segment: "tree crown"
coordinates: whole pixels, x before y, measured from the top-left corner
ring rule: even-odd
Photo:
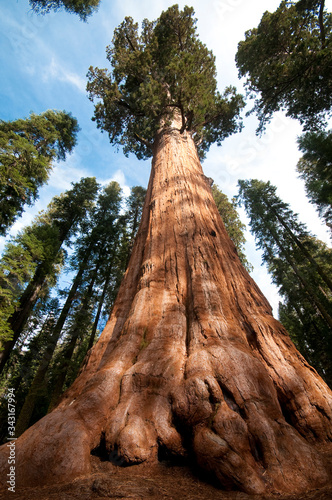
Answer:
[[[0,234],[4,234],[22,212],[25,204],[30,205],[37,197],[38,189],[47,181],[53,160],[64,160],[67,153],[72,151],[76,143],[76,136],[79,129],[76,119],[64,111],[49,110],[39,115],[31,114],[29,118],[6,122],[0,119]]]
[[[182,11],[175,5],[161,14],[158,20],[151,22],[145,19],[140,32],[137,24],[130,17],[126,17],[119,27],[115,30],[112,45],[107,47],[107,57],[112,67],[111,71],[89,67],[87,88],[90,100],[99,99],[95,107],[94,119],[98,127],[108,132],[111,143],[123,146],[125,155],[132,151],[139,159],[153,155],[151,147],[162,122],[166,123],[176,109],[181,113],[182,121],[181,132],[190,131],[202,157],[213,142],[220,144],[223,139],[242,127],[238,118],[239,113],[244,104],[242,96],[236,93],[235,87],[227,87],[222,95],[217,91],[215,59],[211,51],[198,39],[193,8],[185,7]]]
[[[316,129],[326,124],[326,120],[330,115],[332,100],[331,82],[332,72],[332,15],[324,10],[324,0],[303,0],[296,2],[283,0],[275,13],[265,12],[257,28],[249,30],[245,33],[245,40],[239,43],[236,59],[240,77],[247,77],[245,84],[249,95],[255,99],[255,104],[251,112],[256,112],[260,122],[258,132],[262,132],[276,110],[285,110],[288,116],[299,120],[305,129]]]

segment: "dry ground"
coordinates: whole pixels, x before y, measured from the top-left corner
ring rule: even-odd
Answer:
[[[102,461],[97,457],[92,457],[94,470],[91,475],[79,478],[69,484],[59,484],[51,487],[22,489],[14,493],[7,491],[0,491],[0,499],[23,500],[103,500],[110,499],[175,500],[189,499],[195,500],[332,500],[332,445],[324,454],[331,479],[330,484],[321,489],[300,494],[283,496],[279,495],[251,495],[234,491],[223,491],[214,484],[208,481],[206,477],[191,468],[188,464],[182,465],[173,465],[165,460],[155,465],[142,464],[130,467],[119,467],[108,461]]]

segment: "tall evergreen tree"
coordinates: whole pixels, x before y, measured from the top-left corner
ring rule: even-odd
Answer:
[[[190,132],[201,158],[213,143],[221,144],[222,140],[241,129],[241,124],[238,118],[239,113],[244,104],[242,96],[236,93],[236,88],[229,86],[221,95],[216,87],[216,76],[215,57],[197,37],[195,24],[192,19],[193,9],[186,6],[181,13],[176,5],[163,12],[158,23],[144,20],[141,33],[131,17],[126,17],[122,24],[115,30],[112,45],[107,48],[107,57],[113,68],[111,73],[104,69],[90,67],[88,74],[89,81],[87,88],[91,100],[101,99],[96,105],[94,118],[98,127],[108,132],[111,143],[121,145],[125,154],[132,152],[139,158],[152,157],[156,135],[162,124],[170,123],[172,113],[175,109],[181,116],[181,135],[185,131]]]
[[[2,346],[7,341],[11,341],[13,335],[13,331],[11,327],[11,318],[19,307],[20,299],[29,283],[33,278],[37,268],[42,262],[47,260],[53,253],[57,235],[53,227],[45,222],[45,214],[36,218],[33,223],[25,228],[5,246],[5,249],[0,262],[0,295],[1,299],[0,306],[1,330],[0,337]],[[58,252],[57,256],[50,263],[47,275],[43,287],[43,292],[41,289],[39,296],[47,294],[48,289],[54,285],[56,278],[60,271],[63,261],[63,252]]]
[[[112,260],[112,255],[116,250],[118,244],[120,230],[118,222],[121,205],[121,189],[117,182],[111,182],[99,195],[97,202],[90,215],[84,222],[84,234],[81,234],[76,243],[76,250],[72,258],[74,266],[77,270],[58,318],[55,324],[47,346],[33,380],[17,422],[16,430],[19,435],[28,427],[34,410],[38,395],[42,387],[58,343],[77,297],[81,289],[87,287],[87,292],[82,291],[82,304],[77,307],[82,310],[78,317],[81,322],[83,313],[88,311],[89,304],[94,294],[94,287],[98,274],[102,274],[102,268],[106,260]],[[73,353],[78,336],[80,332],[79,325],[75,325],[69,333],[71,338],[58,363],[58,375],[54,381],[55,385],[52,391],[50,404],[53,406],[61,394],[69,362]]]
[[[332,131],[321,131],[316,133],[308,132],[298,139],[299,148],[304,153],[297,165],[297,169],[305,183],[306,192],[309,198],[311,203],[315,204],[319,214],[332,232]]]
[[[129,17],[115,32],[113,43],[108,52],[112,67],[111,74],[97,69],[90,71],[90,93],[102,99],[95,108],[98,125],[108,131],[112,142],[123,145],[126,152],[134,151],[139,157],[153,155],[152,169],[140,226],[127,269],[109,319],[80,374],[56,408],[24,433],[16,442],[16,456],[20,463],[20,484],[38,485],[70,480],[91,472],[91,452],[102,443],[106,450],[116,454],[128,465],[146,461],[157,462],[159,449],[173,457],[195,456],[199,466],[211,472],[222,484],[260,494],[267,490],[299,492],[322,484],[326,479],[320,458],[309,441],[327,442],[331,439],[332,395],[326,384],[301,356],[280,323],[273,318],[269,304],[242,265],[222,222],[199,160],[212,142],[218,142],[240,128],[236,117],[244,101],[231,88],[222,97],[216,89],[214,57],[197,37],[193,9],[174,6],[163,12],[156,22],[144,21],[142,33]],[[0,449],[0,466],[6,467],[8,449]]]
[[[76,135],[78,131],[77,120],[64,111],[55,111],[49,110],[39,115],[31,114],[28,119],[20,119],[10,122],[0,121],[0,234],[4,235],[8,229],[22,212],[25,205],[30,205],[35,201],[39,189],[48,179],[54,160],[64,160],[67,153],[72,151],[76,143]]]
[[[57,11],[63,9],[68,12],[78,14],[81,20],[86,21],[88,16],[92,15],[93,13],[97,11],[100,1],[101,0],[28,0],[33,10],[37,13],[45,14],[51,11]]]
[[[1,390],[0,419],[3,423],[0,426],[0,441],[6,440],[8,432],[6,422],[6,418],[2,418],[8,411],[8,404],[6,397],[9,388],[14,388],[15,392],[15,403],[16,415],[18,416],[21,410],[38,367],[44,351],[49,341],[52,329],[54,326],[59,309],[59,302],[57,298],[48,298],[47,300],[39,301],[23,330],[23,331],[12,352],[10,359],[0,377]],[[44,393],[44,398],[47,388],[44,383],[39,394]],[[43,410],[38,407],[38,413]]]
[[[13,334],[12,339],[5,342],[0,353],[0,370],[2,370],[31,312],[47,281],[48,277],[54,273],[54,268],[62,254],[62,246],[65,242],[69,244],[71,239],[78,229],[79,225],[85,217],[87,211],[92,208],[92,204],[96,196],[98,187],[95,178],[83,178],[78,182],[74,184],[72,189],[52,200],[47,211],[38,216],[32,227],[25,230],[27,234],[36,233],[37,243],[41,248],[39,258],[32,277],[16,302],[15,310],[8,319],[8,323]]]
[[[253,28],[245,33],[245,40],[239,43],[236,59],[240,77],[246,77],[245,85],[250,96],[255,98],[254,110],[260,120],[259,131],[262,131],[275,111],[284,110],[288,116],[299,120],[306,130],[310,129],[317,130],[326,125],[327,118],[331,116],[332,94],[331,82],[332,76],[332,14],[325,10],[325,0],[301,0],[296,2],[283,0],[275,13],[265,12],[257,28]]]
[[[332,383],[332,289],[329,278],[332,271],[332,252],[326,245],[310,235],[304,224],[300,223],[296,214],[292,212],[288,205],[280,200],[276,193],[276,188],[269,183],[255,180],[249,181],[239,181],[239,198],[244,205],[250,220],[251,229],[255,236],[258,247],[263,250],[263,258],[273,279],[285,301],[284,305],[280,307],[281,318],[289,330],[297,346],[328,381]],[[285,311],[289,312],[288,320]]]

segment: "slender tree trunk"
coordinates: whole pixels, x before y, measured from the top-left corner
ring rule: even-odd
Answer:
[[[33,279],[29,284],[21,296],[18,307],[9,320],[10,326],[13,332],[13,338],[10,340],[4,343],[3,349],[0,353],[0,373],[2,372],[6,363],[9,358],[13,348],[20,335],[21,334],[26,322],[29,317],[34,306],[39,296],[45,282],[46,275],[43,271],[42,267],[37,269]]]
[[[0,350],[0,373],[2,372],[15,344],[23,330],[24,327],[40,294],[46,279],[49,274],[49,262],[42,262],[37,268],[33,278],[26,288],[21,297],[16,311],[14,312],[9,321],[10,326],[13,333],[13,338],[5,343],[1,352]],[[53,259],[55,260],[71,228],[77,222],[77,216],[68,223],[63,225],[63,227],[59,229],[59,239],[57,242],[53,252]]]
[[[90,252],[87,252],[84,260],[78,272],[77,273],[59,317],[54,327],[48,343],[38,368],[30,387],[17,421],[16,428],[16,434],[19,436],[28,428],[35,406],[39,394],[44,383],[45,377],[61,334],[62,329],[66,320],[76,294],[78,288],[80,284],[90,256]]]
[[[293,241],[298,247],[301,251],[304,257],[311,263],[313,267],[321,277],[328,287],[332,293],[332,280],[329,278],[321,267],[311,255],[302,243],[297,237],[291,230],[287,224],[277,211],[267,202],[266,203],[270,211],[271,210],[290,236]]]
[[[49,406],[49,411],[53,409],[57,402],[63,391],[63,387],[66,377],[70,361],[73,355],[77,340],[80,334],[80,325],[76,323],[70,335],[71,335],[70,341],[64,350],[61,357],[61,363],[60,372],[55,382]],[[84,296],[80,309],[81,313],[84,314],[88,310],[93,293],[94,286],[97,276],[99,268],[99,265],[97,265],[94,271],[87,291]]]
[[[298,352],[280,323],[273,318],[269,304],[241,264],[233,244],[227,235],[200,164],[193,141],[187,133],[180,134],[181,125],[174,122],[172,127],[162,130],[156,139],[152,171],[141,223],[127,271],[109,320],[100,339],[91,351],[84,368],[57,408],[26,431],[16,443],[16,455],[20,468],[19,484],[37,485],[71,480],[91,471],[90,454],[104,436],[107,449],[116,451],[127,464],[158,460],[158,447],[167,450],[170,456],[195,455],[198,465],[212,472],[224,486],[238,488],[251,493],[261,493],[267,490],[295,493],[322,485],[327,477],[313,443],[326,443],[332,439],[332,394],[328,387]],[[2,448],[0,458],[3,468],[7,460],[7,449]]]
[[[98,307],[97,311],[93,325],[88,344],[87,351],[89,351],[93,346],[95,339],[97,328],[101,313],[105,298],[109,284],[111,275],[111,269],[110,267],[109,272],[104,284],[103,290],[98,302]]]

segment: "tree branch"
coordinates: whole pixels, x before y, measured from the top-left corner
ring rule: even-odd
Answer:
[[[147,140],[140,136],[139,134],[135,133],[135,137],[139,142],[147,147],[152,150],[152,144]]]
[[[217,113],[219,114],[214,115],[210,118],[207,119],[202,123],[196,126],[200,127],[203,127],[209,124],[215,120],[223,114],[221,113]]]
[[[325,4],[325,0],[321,0],[319,14],[319,22],[321,37],[322,45],[322,49],[326,48],[325,47],[326,40],[325,35],[325,30],[323,17]]]
[[[129,110],[134,116],[138,117],[145,116],[145,114],[141,112],[139,112],[130,106],[127,102],[122,99],[118,99],[117,102],[117,104]]]
[[[135,48],[131,40],[128,36],[127,34],[125,35],[128,42],[131,48],[135,53],[137,49]]]
[[[181,135],[184,131],[186,127],[186,121],[183,107],[181,103],[180,102],[180,106],[179,107],[181,112],[182,124],[180,131],[180,133]]]

